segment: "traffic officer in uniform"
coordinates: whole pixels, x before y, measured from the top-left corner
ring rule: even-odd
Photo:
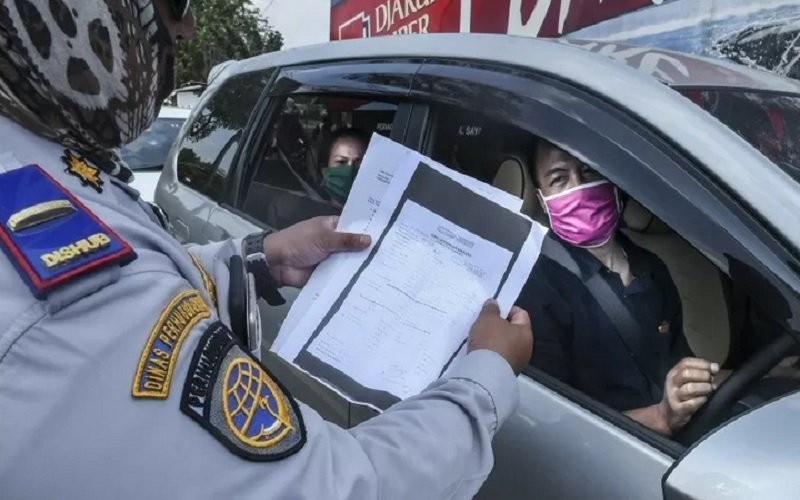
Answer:
[[[515,374],[530,357],[532,338],[527,314],[515,308],[508,320],[502,319],[495,304],[487,303],[470,332],[469,353],[449,374],[420,393],[350,431],[330,424],[290,395],[232,331],[227,292],[232,281],[231,258],[239,256],[256,279],[261,296],[274,302],[279,285],[303,286],[316,264],[333,251],[360,251],[371,243],[363,236],[335,232],[336,218],[315,218],[279,232],[185,249],[164,231],[153,213],[125,183],[131,176],[114,151],[150,125],[172,84],[173,40],[190,36],[194,22],[185,0],[3,0],[0,4],[0,296],[0,496],[3,500],[140,498],[333,499],[469,498],[477,491],[492,467],[491,439],[518,404]]]

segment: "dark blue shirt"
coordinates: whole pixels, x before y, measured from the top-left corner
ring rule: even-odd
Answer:
[[[680,359],[692,355],[683,333],[680,297],[665,265],[657,256],[635,245],[623,233],[617,232],[617,239],[626,253],[634,280],[625,288],[619,275],[611,271],[586,250],[563,243],[550,232],[547,237],[555,239],[575,258],[582,275],[577,276],[544,255],[540,255],[517,303],[531,314],[534,336],[534,348],[531,363],[536,367],[580,390],[595,399],[621,411],[644,407],[660,401],[667,373]],[[652,384],[605,312],[601,308],[585,284],[587,279],[599,272],[638,322],[650,355],[639,363],[649,363],[649,373],[655,373],[658,381]]]

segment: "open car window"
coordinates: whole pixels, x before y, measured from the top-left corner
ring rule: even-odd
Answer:
[[[753,356],[787,334],[780,326],[780,319],[772,317],[772,311],[764,310],[752,296],[757,275],[744,272],[738,263],[723,263],[713,260],[636,200],[637,192],[626,193],[620,232],[643,251],[651,253],[662,264],[677,292],[681,308],[675,328],[681,328],[692,355],[717,363],[728,371],[742,370]],[[429,129],[430,139],[425,153],[447,166],[524,198],[522,212],[546,225],[547,220],[536,197],[534,148],[538,137],[527,131],[474,111],[447,105],[437,107]],[[715,426],[774,398],[800,388],[800,364],[796,355],[786,354],[748,384],[752,388],[743,397],[727,406],[713,423],[701,429],[700,434],[711,431]],[[633,408],[615,408],[608,402],[592,397],[584,389],[603,383],[593,374],[597,364],[613,363],[602,355],[590,360],[581,358],[580,353],[573,353],[574,368],[569,375],[553,373],[533,362],[527,374],[550,385],[557,379],[556,390],[564,389],[567,396],[582,393],[577,400],[595,409],[597,404],[615,412],[614,421],[629,420],[621,411]],[[550,311],[560,310],[549,324],[590,324],[596,327],[597,321],[608,322],[609,318],[584,318],[589,308],[564,303],[561,309],[550,304]],[[744,122],[736,132],[758,136],[754,125]],[[590,164],[602,173],[609,167],[587,158]],[[658,382],[662,385],[673,363],[666,367]],[[596,346],[580,352],[600,353],[604,350]],[[791,149],[783,149],[788,159],[795,160]],[[681,439],[676,444],[690,444],[695,438]],[[563,310],[571,310],[569,317],[558,316]],[[653,311],[660,310],[662,303],[653,303]],[[532,309],[531,314],[541,316],[544,311]],[[549,283],[560,291],[563,283]],[[544,343],[540,342],[534,349],[545,349]],[[584,340],[595,337],[591,334],[583,336]],[[611,334],[609,341],[620,341]],[[607,325],[606,330],[613,331],[613,325]],[[540,341],[545,332],[538,331]],[[613,381],[606,384],[612,391]],[[588,377],[588,383],[578,383]]]
[[[321,186],[324,170],[328,163],[328,153],[332,146],[331,139],[341,129],[355,129],[368,138],[372,133],[390,136],[397,108],[396,103],[356,97],[308,95],[298,94],[287,98],[281,103],[279,112],[272,117],[264,139],[263,150],[248,182],[242,208],[243,212],[272,228],[279,229],[315,216],[339,214],[341,207],[333,204]]]

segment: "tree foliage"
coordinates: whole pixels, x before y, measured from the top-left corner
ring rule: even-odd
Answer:
[[[219,63],[233,59],[243,59],[280,49],[283,44],[282,35],[272,27],[250,0],[193,0],[192,5],[197,22],[193,38],[179,47],[177,60],[179,85],[191,82],[205,82],[210,70]]]

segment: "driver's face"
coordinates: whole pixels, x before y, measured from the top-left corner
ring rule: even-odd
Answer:
[[[359,166],[361,162],[364,152],[363,146],[356,138],[345,137],[337,140],[331,149],[330,156],[328,160],[328,167],[334,168],[341,166]]]
[[[536,166],[537,183],[544,197],[552,196],[587,183],[595,182],[604,179],[599,173],[568,153],[556,147],[543,145],[537,149]]]

